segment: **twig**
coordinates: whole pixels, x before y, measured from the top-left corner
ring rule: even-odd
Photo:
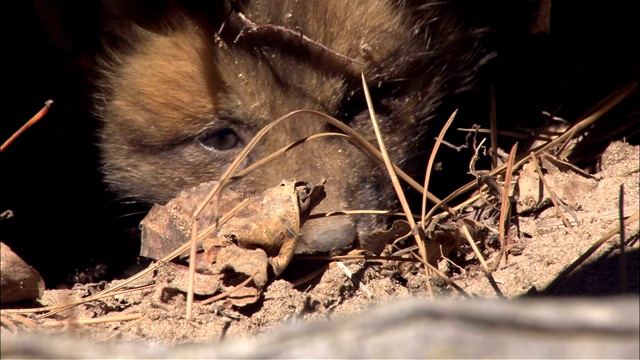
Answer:
[[[480,159],[479,152],[483,149],[483,145],[486,139],[484,137],[477,146],[474,146],[474,154],[471,159],[469,165],[469,172],[475,176],[478,179],[479,175],[475,169],[475,165],[478,160]]]
[[[464,149],[466,149],[468,148],[468,144],[462,144],[458,146],[452,144],[445,140],[442,140],[441,142],[444,146],[449,148],[459,153],[460,152]]]
[[[30,127],[37,122],[46,115],[50,107],[53,103],[53,100],[50,99],[45,102],[45,106],[28,121],[19,129],[7,140],[0,146],[0,152],[4,151],[6,147],[11,144],[14,140]]]
[[[242,21],[244,25],[234,41],[237,42],[241,36],[245,33],[262,31],[263,30],[281,32],[294,37],[298,37],[304,41],[320,48],[325,51],[335,55],[347,61],[362,65],[366,64],[364,62],[351,58],[328,47],[319,42],[312,39],[303,34],[302,31],[295,31],[286,27],[271,24],[261,25],[256,24],[247,18],[239,9],[236,13]]]

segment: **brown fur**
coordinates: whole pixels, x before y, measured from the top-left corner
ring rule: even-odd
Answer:
[[[456,18],[449,6],[438,3],[415,5],[411,2],[354,0],[295,1],[252,0],[240,2],[240,9],[253,23],[279,25],[296,30],[332,49],[363,63],[348,61],[290,34],[269,30],[239,33],[243,25],[228,3],[219,2],[206,12],[170,6],[164,9],[160,21],[112,26],[109,31],[113,45],[103,58],[98,93],[98,112],[103,121],[100,144],[106,180],[112,188],[123,196],[146,202],[166,202],[183,189],[205,181],[216,180],[251,138],[268,123],[294,110],[307,109],[322,111],[345,122],[371,141],[375,142],[360,83],[360,73],[364,72],[370,87],[387,146],[393,160],[406,168],[424,165],[415,158],[423,144],[438,105],[448,95],[471,87],[476,69],[485,58],[476,46],[477,34],[465,28]],[[328,196],[318,211],[352,209],[393,209],[396,205],[395,196],[384,168],[343,139],[324,138],[301,146],[241,181],[239,186],[260,190],[276,185],[283,178],[316,182],[325,177]],[[325,123],[307,115],[300,115],[277,126],[250,155],[249,162],[253,162],[298,139],[315,133],[332,130]],[[310,224],[305,232],[307,238],[355,238],[381,226],[382,219],[337,217]],[[221,148],[207,147],[202,143],[211,140]]]

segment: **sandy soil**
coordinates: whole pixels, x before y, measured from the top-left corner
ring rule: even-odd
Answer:
[[[266,331],[280,324],[338,318],[376,305],[410,297],[428,298],[424,270],[409,264],[383,264],[379,262],[365,263],[362,259],[342,262],[364,285],[356,286],[339,266],[333,264],[318,277],[297,287],[287,280],[277,280],[268,285],[261,301],[254,305],[239,309],[222,302],[206,305],[195,303],[193,321],[185,319],[185,297],[184,293],[162,294],[157,287],[122,294],[91,302],[47,318],[35,320],[36,331],[52,333],[63,332],[97,340],[141,340],[166,344],[213,341],[240,338]],[[553,207],[518,216],[520,232],[513,240],[518,249],[492,273],[501,292],[508,298],[544,293],[571,296],[618,294],[621,287],[619,240],[617,235],[613,236],[580,267],[551,290],[546,288],[556,277],[608,231],[618,227],[618,201],[620,185],[625,187],[624,209],[626,217],[639,210],[639,148],[616,141],[603,155],[599,173],[579,185],[572,186],[573,192],[567,200],[579,223],[570,229],[564,227]],[[476,260],[470,261],[462,269],[448,272],[453,280],[471,296],[486,298],[498,297]],[[626,270],[627,292],[638,294],[638,221],[627,227]],[[115,284],[120,280],[108,284],[79,285],[72,290],[47,290],[41,302],[45,306],[69,302]],[[437,297],[459,298],[461,295],[434,276],[432,282]],[[80,321],[88,319],[114,319],[120,316],[131,316],[133,320],[105,322],[87,325],[69,324],[68,319]],[[567,176],[560,171],[549,178],[558,188]],[[497,256],[495,250],[485,250],[485,257],[490,261]],[[20,331],[34,331],[17,321]],[[2,335],[13,331],[7,327],[2,327]],[[165,274],[164,281],[170,281],[170,275]],[[33,322],[35,317],[26,315]],[[141,279],[138,284],[149,280]]]

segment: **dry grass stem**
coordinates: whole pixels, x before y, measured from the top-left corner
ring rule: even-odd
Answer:
[[[194,284],[195,280],[196,260],[195,262],[197,251],[198,225],[198,220],[196,216],[193,217],[191,232],[191,239],[189,243],[189,253],[188,284],[187,288],[186,311],[186,320],[188,321],[192,319],[192,310],[194,298]],[[214,186],[215,189],[219,186]],[[217,227],[217,220],[215,224]]]
[[[491,151],[490,151],[492,162],[492,169],[498,167],[498,139],[497,116],[496,109],[495,94],[492,86],[490,89],[490,136],[491,142],[490,140]]]
[[[503,136],[511,137],[517,139],[530,139],[532,135],[531,135],[535,130],[531,129],[521,128],[520,131],[500,130],[496,130],[496,135]],[[552,140],[565,132],[551,131],[543,131],[539,135],[537,139],[547,142]],[[458,128],[455,130],[466,132],[478,133],[485,134],[492,134],[493,129],[477,128]]]
[[[29,312],[45,312],[36,318],[45,318],[54,315],[72,308],[78,305],[103,298],[109,296],[111,296],[118,291],[150,273],[154,271],[163,264],[174,259],[189,249],[191,242],[189,241],[174,250],[156,262],[150,265],[145,269],[130,277],[121,283],[73,303],[33,309],[20,309],[12,310],[12,312],[28,313]],[[226,221],[229,217],[229,215],[225,215],[220,222]],[[141,288],[146,288],[146,285]]]
[[[381,152],[383,156],[384,162],[395,190],[405,214],[411,214],[411,210],[409,206],[387,151],[385,143],[379,128],[369,91],[364,74],[362,72],[362,83],[369,112],[372,123]],[[420,237],[419,233],[415,232],[414,238],[418,247],[421,257],[426,264],[427,262],[428,256],[425,244]],[[429,272],[428,268],[425,268],[425,273],[427,277],[427,283],[430,295],[433,299],[433,290],[429,278]],[[416,228],[416,223],[412,216],[405,216],[412,230]]]
[[[417,260],[409,258],[398,256],[380,256],[376,255],[356,254],[350,255],[297,255],[295,259],[314,260],[327,260],[332,261],[355,260],[378,261],[387,261],[410,262],[421,262],[421,260]]]
[[[105,316],[97,318],[78,319],[72,320],[65,320],[46,323],[43,325],[51,327],[61,326],[78,325],[87,325],[104,323],[136,320],[142,318],[144,315],[137,313],[135,314],[130,314],[109,316]]]
[[[570,229],[572,226],[570,222],[566,218],[563,213],[558,201],[557,197],[554,192],[548,184],[545,178],[536,156],[534,153],[531,153],[531,160],[535,166],[544,187],[549,194],[549,196],[553,204],[555,209],[565,226]]]
[[[611,94],[604,99],[587,112],[588,115],[552,142],[543,146],[535,151],[537,155],[544,151],[562,144],[566,144],[568,140],[576,136],[599,119],[606,113],[632,94],[637,91],[639,82],[636,80],[623,87],[617,91]],[[559,154],[563,146],[554,154]]]
[[[537,148],[533,151],[537,156],[554,147],[555,147],[576,136],[599,119],[605,114],[636,91],[638,86],[638,80],[630,83],[626,86],[608,96],[591,109],[583,119],[549,143],[541,146]],[[447,203],[460,196],[476,188],[478,183],[474,180],[461,187],[443,199],[440,203]],[[517,156],[513,169],[518,169],[529,160],[530,154]],[[499,174],[505,170],[506,163],[492,170],[486,175],[493,176]],[[438,203],[429,213],[435,212],[440,204]]]
[[[0,315],[0,325],[7,327],[11,333],[17,333],[19,329],[18,328],[16,324],[12,321],[12,317],[11,317],[7,315]]]
[[[472,297],[463,289],[458,285],[450,278],[435,267],[428,263],[423,261],[418,255],[411,251],[411,255],[420,262],[426,267],[427,267],[434,273],[442,279],[448,285],[452,287],[462,296],[466,299],[472,299]],[[427,281],[428,283],[428,278]]]
[[[33,321],[25,316],[21,314],[4,314],[4,313],[0,315],[0,324],[7,327],[13,333],[18,333],[18,326],[14,323],[20,323],[28,328],[33,331],[37,331],[37,324]]]
[[[322,275],[329,268],[331,264],[328,264],[316,270],[315,270],[308,274],[297,279],[291,283],[293,287],[296,287],[311,281],[312,280]]]
[[[425,176],[423,191],[422,205],[421,214],[422,228],[425,229],[428,220],[430,220],[425,217],[426,215],[427,191],[429,187],[430,177],[432,170],[434,161],[438,150],[443,140],[444,136],[452,123],[457,113],[456,109],[450,116],[446,123],[442,128],[437,138],[432,151],[429,158]],[[455,215],[455,213],[451,215]]]
[[[393,217],[406,217],[407,215],[402,212],[394,212],[386,210],[341,210],[339,211],[335,211],[324,213],[318,213],[309,215],[308,219],[312,219],[319,218],[335,216],[352,215],[383,215]],[[420,220],[420,216],[416,215],[410,214],[415,220]]]
[[[341,122],[325,114],[316,111],[308,110],[298,110],[285,115],[275,120],[263,128],[251,139],[247,145],[234,160],[220,177],[217,184],[210,191],[194,212],[193,219],[192,237],[190,248],[190,256],[195,257],[197,245],[197,218],[208,203],[215,197],[216,202],[223,188],[236,172],[243,160],[247,157],[249,153],[266,134],[274,127],[281,122],[299,114],[303,113],[316,115],[323,120],[337,127],[349,136],[354,139],[356,144],[375,156],[377,150],[363,138],[349,127]],[[187,320],[191,319],[191,310],[193,302],[193,280],[195,277],[195,264],[190,261],[189,272],[189,282],[187,296]],[[305,142],[308,139],[303,139],[297,141],[282,149],[274,157],[287,151],[287,150]],[[441,201],[431,194],[430,198],[435,202]],[[218,218],[216,211],[214,210],[214,219]],[[397,168],[394,164],[391,169]],[[405,213],[409,213],[405,208]],[[214,227],[218,224],[215,222]],[[214,209],[218,207],[214,205]]]
[[[354,285],[357,289],[361,289],[366,295],[370,300],[374,297],[372,293],[360,279],[352,273],[344,263],[340,261],[339,260],[336,264],[344,273]]]
[[[492,275],[491,271],[486,262],[482,254],[479,250],[471,236],[465,224],[461,228],[466,239],[472,248],[483,268],[485,274],[496,293],[500,298],[505,298],[503,294],[499,288]]]
[[[124,333],[130,329],[138,324],[140,324],[145,317],[144,315],[137,319],[130,322],[124,326],[120,327],[110,335],[103,340],[107,341],[112,339]]]
[[[257,161],[246,168],[238,171],[229,178],[232,181],[247,175],[259,167],[262,166],[295,147],[317,138],[330,136],[341,137],[350,142],[365,152],[373,156],[381,162],[384,162],[382,155],[379,150],[374,147],[362,136],[343,123],[323,113],[309,110],[302,110],[302,112],[310,113],[318,117],[332,125],[338,127],[347,134],[335,133],[324,133],[316,134],[303,138],[292,143]],[[408,184],[417,191],[423,195],[425,189],[401,169],[393,165],[397,175],[401,177]],[[441,203],[444,210],[454,214],[454,211],[445,203],[427,191],[427,198],[434,203]]]
[[[499,238],[503,260],[506,265],[507,257],[507,249],[509,240],[509,236],[508,232],[510,228],[511,220],[511,202],[510,200],[512,176],[513,172],[513,165],[517,151],[518,146],[517,142],[511,149],[508,160],[504,178],[504,185],[502,191],[501,205],[500,209],[499,226],[498,233],[499,231]]]

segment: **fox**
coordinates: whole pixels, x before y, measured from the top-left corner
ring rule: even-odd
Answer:
[[[420,165],[427,135],[437,126],[437,108],[447,96],[473,88],[477,69],[490,57],[481,47],[479,30],[466,28],[449,5],[437,2],[332,0],[322,1],[211,1],[205,7],[169,4],[161,12],[161,22],[123,21],[108,28],[111,43],[97,64],[96,113],[102,124],[99,134],[102,167],[107,185],[122,197],[145,203],[165,203],[185,189],[206,181],[217,180],[256,133],[272,121],[298,110],[314,110],[336,118],[375,144],[375,136],[363,93],[362,76],[366,79],[389,155],[399,165],[410,172]],[[259,191],[276,185],[285,178],[315,182],[324,181],[327,197],[316,209],[317,213],[352,209],[396,209],[397,200],[384,165],[340,137],[324,137],[303,144],[239,180],[234,187]],[[335,251],[384,227],[384,217],[344,216],[309,220],[302,229],[301,242],[318,251]],[[337,130],[311,113],[300,113],[277,125],[255,146],[244,163],[244,167],[295,141],[315,134]],[[131,12],[125,4],[122,12]]]
[[[12,54],[9,100],[17,112],[6,117],[19,122],[41,97],[55,100],[48,115],[2,155],[4,164],[16,168],[4,189],[20,189],[31,178],[46,178],[51,185],[4,193],[2,208],[15,210],[15,218],[0,223],[6,238],[17,252],[54,282],[71,277],[72,283],[106,257],[108,276],[116,276],[122,257],[136,257],[139,247],[137,224],[154,203],[165,204],[184,189],[219,178],[249,142],[264,126],[290,113],[299,111],[272,128],[240,164],[244,169],[277,150],[313,134],[341,131],[309,111],[330,115],[376,145],[363,85],[364,76],[390,159],[409,175],[422,174],[435,133],[450,114],[447,100],[476,90],[480,72],[495,56],[483,43],[488,30],[464,14],[465,1],[361,0],[296,1],[292,0],[171,0],[149,1],[92,0],[79,3],[35,0],[15,4],[14,17],[23,35],[7,37]],[[313,212],[371,209],[396,210],[399,204],[384,165],[342,137],[322,136],[296,147],[232,183],[233,188],[257,193],[289,179],[324,184],[326,197]],[[379,215],[344,215],[309,219],[302,227],[299,242],[301,252],[336,253],[353,247],[373,233],[387,228],[390,218]],[[55,242],[47,241],[53,234],[65,234]],[[49,209],[29,204],[52,204],[56,210]],[[104,278],[102,271],[86,281]],[[22,226],[36,220],[41,226]],[[25,235],[34,241],[21,240]]]

